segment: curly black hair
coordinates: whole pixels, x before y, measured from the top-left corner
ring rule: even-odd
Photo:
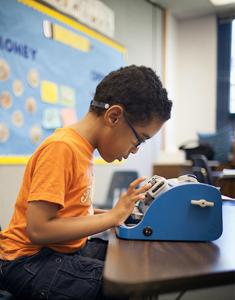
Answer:
[[[150,68],[143,66],[129,65],[131,66],[123,67],[110,73],[98,84],[93,100],[99,102],[107,103],[111,105],[115,104],[119,104],[123,106],[128,117],[133,124],[145,124],[154,118],[158,119],[164,122],[168,120],[171,114],[172,102],[168,98],[167,92],[165,88],[163,88],[161,81],[154,71]],[[103,114],[104,109],[97,107],[91,105],[89,111],[94,112],[99,116]]]

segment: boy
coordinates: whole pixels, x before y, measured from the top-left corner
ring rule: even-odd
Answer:
[[[41,144],[32,156],[26,167],[22,185],[17,199],[14,213],[8,228],[0,234],[0,285],[18,297],[34,299],[101,299],[102,274],[107,243],[96,239],[87,242],[87,237],[121,224],[131,213],[135,206],[135,202],[144,198],[144,193],[151,186],[147,185],[138,187],[145,178],[140,178],[131,183],[126,193],[122,194],[114,208],[106,212],[93,209],[90,197],[92,181],[92,152],[97,148],[101,156],[107,162],[117,160],[127,159],[130,153],[136,153],[140,145],[158,132],[166,120],[170,118],[172,102],[168,100],[167,93],[157,76],[149,67],[131,65],[112,72],[103,79],[97,87],[94,98],[85,117],[73,125],[57,130]]]

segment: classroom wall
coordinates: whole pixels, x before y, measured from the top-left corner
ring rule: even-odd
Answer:
[[[196,137],[197,132],[211,132],[215,131],[216,125],[216,95],[217,49],[216,20],[216,16],[209,16],[196,19],[179,22],[178,59],[178,80],[179,88],[177,98],[178,108],[177,106],[176,144],[180,143],[185,140]]]
[[[4,166],[0,165],[0,226],[3,228],[7,225],[10,219],[14,206],[14,205],[16,198],[20,185],[22,179],[24,168],[24,166]]]
[[[167,66],[166,71],[166,82],[167,88],[174,101],[173,116],[170,122],[168,122],[166,132],[166,152],[161,154],[160,161],[178,161],[184,159],[184,155],[177,150],[179,145],[189,140],[197,140],[197,132],[214,132],[216,127],[216,90],[217,52],[216,15],[211,15],[198,18],[183,20],[178,20],[168,13],[167,24],[167,35],[168,37],[166,49],[166,62]]]
[[[178,88],[177,80],[178,78],[178,36],[179,34],[178,23],[177,19],[172,16],[168,11],[166,14],[166,23],[165,28],[166,32],[165,53],[165,85],[167,89],[169,98],[173,101],[172,114],[171,119],[167,122],[164,134],[164,146],[163,151],[166,152],[166,151],[171,153],[175,151],[175,136],[174,127],[177,122],[177,104],[176,99]],[[159,159],[161,162],[164,158],[162,152]],[[171,156],[168,160],[171,162],[172,158]]]
[[[144,0],[128,0],[124,1],[106,0],[104,2],[115,11],[115,39],[126,47],[128,51],[128,55],[127,64],[133,64],[150,66],[157,70],[157,74],[161,75],[162,61],[161,53],[162,49],[161,38],[161,29],[162,24],[161,11]],[[106,165],[95,165],[94,170],[95,175],[94,194],[94,199],[97,204],[104,202],[112,172],[115,170],[128,169],[137,170],[141,176],[143,175],[150,176],[152,172],[152,161],[157,159],[160,145],[159,141],[160,135],[146,143],[143,148],[135,156],[131,155],[127,163]],[[24,166],[0,166],[0,223],[4,228],[8,223],[13,210],[14,204],[19,188],[22,176],[24,170]]]

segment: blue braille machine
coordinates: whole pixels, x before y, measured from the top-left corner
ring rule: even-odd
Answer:
[[[215,187],[210,185],[199,183],[193,175],[186,175],[173,179],[166,180],[165,178],[155,175],[148,181],[152,183],[151,189],[146,194],[146,199],[139,202],[132,214],[123,225],[116,228],[116,232],[117,236],[123,239],[174,241],[212,241],[218,239],[222,233],[222,203],[220,191]]]

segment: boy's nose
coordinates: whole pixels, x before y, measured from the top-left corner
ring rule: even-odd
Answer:
[[[134,154],[138,152],[139,148],[137,147],[133,147],[131,151],[132,154]]]

